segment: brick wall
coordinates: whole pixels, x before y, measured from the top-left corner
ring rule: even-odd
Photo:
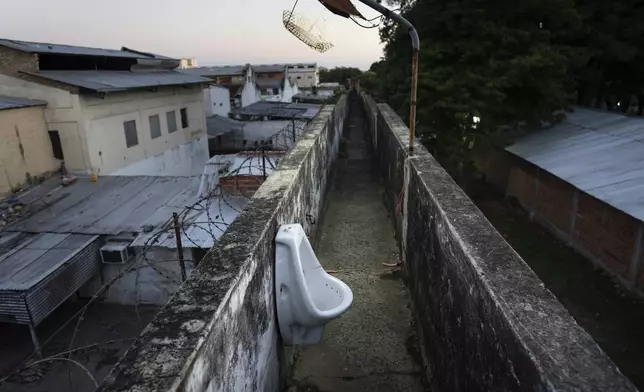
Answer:
[[[248,175],[244,176],[238,175],[239,176],[224,177],[220,178],[220,185],[224,193],[247,196],[248,197],[252,196],[262,184],[264,180],[263,176],[256,176]]]
[[[38,55],[24,52],[0,46],[0,73],[28,81],[68,91],[75,94],[79,91],[77,87],[71,86],[61,83],[44,79],[26,74],[24,72],[39,72]]]
[[[644,256],[637,245],[642,243],[640,226],[642,223],[621,211],[577,189],[572,185],[549,173],[501,149],[491,153],[497,157],[487,157],[477,162],[479,169],[484,171],[487,178],[493,179],[493,184],[505,188],[506,194],[517,198],[522,206],[529,212],[532,218],[537,220],[586,257],[615,275],[628,288],[644,289]],[[502,173],[494,173],[499,170],[507,170],[507,176]],[[507,178],[505,185],[497,180]],[[504,167],[509,161],[509,168]]]
[[[638,221],[622,212],[582,192],[579,192],[573,237],[573,243],[589,252],[598,259],[611,271],[627,279],[635,246],[638,227]]]

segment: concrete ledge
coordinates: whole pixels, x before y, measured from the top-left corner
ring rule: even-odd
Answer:
[[[119,362],[101,386],[100,391],[236,391],[240,390],[277,391],[279,383],[279,344],[273,294],[274,237],[280,224],[299,222],[313,239],[331,165],[337,155],[347,109],[345,96],[336,105],[324,108],[291,152],[281,159],[280,164],[259,189],[244,212],[240,215],[202,261],[193,276],[186,281]]]
[[[622,375],[614,364],[576,322],[445,171],[423,147],[417,144],[413,158],[408,156],[408,129],[388,105],[379,105],[363,95],[362,101],[369,118],[371,136],[386,186],[387,202],[392,212],[401,204],[402,214],[394,213],[397,234],[404,257],[406,274],[421,339],[423,355],[428,363],[433,390],[443,391],[636,391],[635,387]]]

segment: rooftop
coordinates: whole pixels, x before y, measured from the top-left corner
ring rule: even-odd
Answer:
[[[29,53],[46,54],[80,55],[87,56],[117,57],[139,59],[171,59],[167,57],[149,53],[141,52],[130,49],[124,47],[120,50],[114,49],[105,49],[77,46],[38,42],[34,42],[4,39],[0,39],[0,45],[9,48]]]
[[[263,117],[287,119],[313,119],[320,111],[323,105],[313,104],[300,104],[292,103],[272,102],[260,101],[245,107],[231,111],[231,115],[235,116],[236,115],[254,117]]]
[[[38,106],[46,106],[47,102],[42,100],[21,98],[16,97],[4,96],[0,95],[0,110],[14,109]]]
[[[180,72],[188,74],[197,75],[206,77],[225,76],[243,76],[247,65],[236,65],[234,66],[218,66],[198,67],[186,69],[182,69]]]
[[[581,108],[576,108],[573,113],[569,113],[565,121],[548,129],[538,131],[520,138],[512,145],[507,147],[508,151],[547,171],[596,198],[640,220],[644,220],[644,167],[641,162],[644,155],[644,120],[640,117],[633,117]]]
[[[198,76],[186,74],[182,72],[172,71],[139,72],[123,71],[91,70],[71,70],[69,71],[42,71],[31,73],[27,72],[25,73],[45,79],[55,81],[93,91],[100,92],[109,92],[124,91],[132,89],[168,86],[200,84],[210,82],[210,80]]]

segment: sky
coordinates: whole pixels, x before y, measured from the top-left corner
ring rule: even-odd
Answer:
[[[283,28],[282,11],[292,9],[294,2],[290,0],[115,0],[104,1],[83,0],[1,0],[11,2],[10,6],[5,5],[0,15],[0,38],[117,49],[123,46],[173,57],[196,57],[199,66],[256,63],[317,62],[323,67],[350,66],[366,69],[382,56],[382,46],[379,41],[378,29],[363,29],[350,20],[332,14],[316,0],[300,0],[295,10],[324,31],[324,38],[336,46],[325,53],[315,52]],[[376,12],[353,0],[357,7],[368,18],[376,16]]]

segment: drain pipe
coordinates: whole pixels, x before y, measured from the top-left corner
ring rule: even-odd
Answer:
[[[419,56],[420,43],[418,34],[414,26],[407,20],[398,14],[385,7],[376,1],[372,0],[358,0],[362,3],[379,12],[385,17],[393,20],[405,27],[406,27],[410,36],[413,50],[412,59],[412,82],[411,91],[409,135],[409,154],[413,156],[415,139],[416,117],[418,80]]]

